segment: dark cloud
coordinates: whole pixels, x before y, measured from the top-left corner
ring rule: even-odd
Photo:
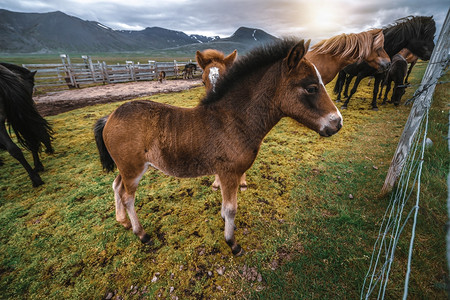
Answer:
[[[61,1],[57,0],[3,0],[1,8],[21,12],[46,12],[59,10],[69,15],[75,16],[85,20],[97,21],[114,29],[121,29],[140,30],[146,27],[157,26],[192,33],[211,35],[229,36],[240,26],[260,28],[275,36],[288,36],[295,35],[316,40],[326,38],[344,32],[358,32],[372,28],[381,27],[393,23],[396,19],[410,15],[433,15],[436,21],[439,32],[449,7],[447,0],[414,0],[402,0],[398,1],[386,0],[369,1],[351,0],[334,1],[330,0],[269,0],[233,0],[229,1],[217,0],[166,0],[162,1],[131,0],[127,1],[119,0],[100,1],[78,0]]]

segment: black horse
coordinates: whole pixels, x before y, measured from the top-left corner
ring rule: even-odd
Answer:
[[[50,125],[38,112],[33,101],[32,96],[34,85],[34,76],[36,72],[31,72],[27,69],[19,66],[7,63],[0,63],[0,146],[5,149],[16,159],[21,163],[28,173],[34,187],[36,187],[44,183],[37,172],[45,170],[39,158],[39,153],[41,149],[41,144],[45,145],[47,153],[53,153],[53,149],[51,143],[53,133]],[[32,152],[35,167],[34,169],[29,165],[20,149],[12,140],[7,131],[11,132],[12,128],[20,144],[25,148]],[[8,131],[5,124],[8,124]]]
[[[392,59],[391,65],[381,86],[380,92],[378,98],[380,99],[383,91],[383,87],[386,86],[386,89],[383,100],[382,105],[386,104],[388,94],[391,88],[391,83],[394,82],[393,92],[392,94],[390,103],[394,103],[395,107],[399,105],[402,97],[404,95],[406,87],[405,77],[408,69],[408,64],[404,56],[400,53],[396,54]]]
[[[420,16],[410,16],[397,20],[394,24],[383,29],[385,39],[384,48],[387,53],[391,58],[401,50],[406,48],[423,60],[429,60],[434,48],[434,37],[436,30],[435,22],[432,17]],[[359,84],[362,79],[369,76],[374,76],[375,80],[373,93],[372,106],[372,110],[378,110],[376,100],[377,95],[380,83],[385,77],[385,73],[378,73],[377,70],[369,66],[364,62],[350,65],[346,67],[339,73],[334,90],[338,96],[337,100],[339,101],[343,85],[346,84],[346,90],[343,95],[347,98],[341,109],[346,109],[351,98],[356,91]],[[347,95],[348,86],[355,75],[357,77],[353,87],[348,96]]]

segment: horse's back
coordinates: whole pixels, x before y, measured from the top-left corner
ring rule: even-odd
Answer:
[[[177,107],[165,104],[149,101],[132,101],[124,104],[111,114],[104,128],[103,135],[107,148],[120,170],[122,166],[149,164],[167,174],[179,177],[193,177],[208,174],[213,174],[211,169],[204,164],[201,155],[210,148],[208,129],[204,124],[201,114],[194,109]]]

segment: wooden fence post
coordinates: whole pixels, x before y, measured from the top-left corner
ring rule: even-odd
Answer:
[[[104,80],[109,84],[110,83],[111,83],[108,72],[107,65],[105,61],[103,61],[102,64],[102,72]]]
[[[69,88],[72,88],[79,87],[76,81],[76,79],[72,71],[72,68],[70,59],[69,55],[63,54],[60,55],[64,67],[66,72],[67,77],[65,79]],[[70,84],[69,82],[70,80]]]
[[[91,57],[86,55],[83,55],[82,57],[84,61],[84,62],[89,69],[91,73],[92,79],[95,82],[93,83],[97,82],[97,80],[94,68]]]
[[[395,153],[391,162],[389,170],[380,194],[384,195],[391,191],[400,173],[408,155],[412,143],[421,123],[423,117],[430,107],[432,98],[435,88],[437,82],[448,63],[449,58],[450,26],[450,9],[449,9],[437,42],[419,88],[415,95],[417,95],[413,105]]]

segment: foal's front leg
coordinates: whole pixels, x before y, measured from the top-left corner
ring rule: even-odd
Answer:
[[[241,256],[244,252],[240,245],[236,243],[234,233],[235,225],[234,223],[237,210],[237,190],[239,183],[239,176],[231,176],[228,174],[225,175],[220,177],[221,182],[222,204],[221,215],[225,222],[225,226],[224,233],[226,242],[230,247],[234,256]]]

